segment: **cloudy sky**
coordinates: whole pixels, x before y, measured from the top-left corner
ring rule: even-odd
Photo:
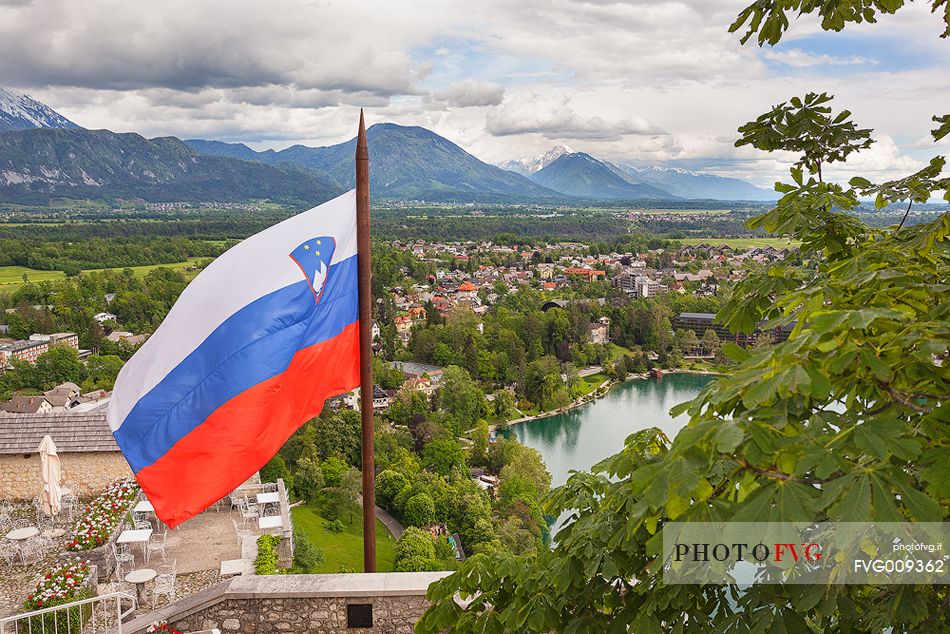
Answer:
[[[727,33],[727,26],[748,0],[612,1],[536,0],[343,1],[323,0],[163,0],[157,3],[110,0],[0,0],[0,84],[29,93],[85,127],[138,132],[149,137],[164,135],[246,142],[257,149],[337,143],[353,136],[358,108],[365,107],[369,123],[388,121],[426,126],[490,163],[540,153],[558,142],[614,161],[700,169],[768,185],[785,172],[784,159],[733,147],[737,127],[779,102],[810,90],[832,92],[862,126],[873,127],[878,143],[846,166],[841,175],[856,171],[880,177],[902,174],[949,148],[947,140],[936,148],[929,137],[930,116],[950,110],[950,41],[939,39],[940,23],[921,2],[872,26],[849,27],[843,34],[823,34],[811,16],[797,22],[779,47],[760,49]]]

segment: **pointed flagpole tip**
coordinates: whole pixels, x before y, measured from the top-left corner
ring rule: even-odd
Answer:
[[[368,160],[368,152],[363,110],[361,107],[360,112],[359,125],[357,139],[356,158],[358,160]]]

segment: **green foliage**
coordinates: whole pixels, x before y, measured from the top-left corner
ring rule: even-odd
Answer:
[[[384,389],[396,389],[400,387],[404,381],[404,376],[402,372],[390,364],[377,357],[373,357],[372,362],[374,382],[381,386]]]
[[[432,497],[426,493],[419,493],[408,499],[404,507],[402,518],[408,525],[422,527],[432,524],[435,520],[435,507]]]
[[[404,530],[397,543],[395,553],[395,570],[400,572],[436,570],[438,565],[433,540],[430,534],[416,527],[409,527]]]
[[[343,478],[349,468],[347,464],[338,458],[331,456],[322,462],[321,466],[326,486],[329,487],[338,487],[342,484]]]
[[[514,396],[506,390],[500,390],[495,393],[495,398],[493,402],[496,417],[506,421],[514,412],[515,404]]]
[[[337,533],[341,533],[345,530],[345,526],[341,520],[336,519],[324,522],[324,527],[328,532]]]
[[[280,478],[284,479],[285,483],[290,480],[290,472],[282,456],[278,453],[260,469],[260,477],[263,482],[275,482]]]
[[[323,472],[320,466],[314,459],[308,458],[301,458],[298,463],[296,472],[294,474],[293,489],[298,498],[305,500],[309,502],[316,500],[319,495],[326,484],[324,479]]]
[[[743,45],[756,33],[759,45],[767,44],[776,45],[789,27],[789,13],[794,17],[817,12],[821,19],[821,28],[825,30],[842,31],[848,23],[876,23],[878,13],[888,15],[893,14],[906,5],[905,0],[757,0],[741,12],[729,29],[730,33],[738,31],[748,22],[748,29],[741,39]],[[945,0],[929,0],[933,12],[943,11],[946,28],[941,37],[950,36],[950,7]]]
[[[870,129],[859,129],[849,118],[851,113],[846,110],[832,116],[829,104],[833,97],[825,93],[807,93],[804,98],[795,97],[774,107],[771,111],[740,127],[741,137],[735,143],[736,147],[747,145],[766,151],[787,151],[802,155],[795,166],[821,176],[821,164],[844,161],[849,155],[871,146]]]
[[[67,382],[81,383],[86,373],[85,367],[79,359],[78,354],[74,349],[66,346],[53,346],[44,354],[37,359],[35,369],[37,380],[48,389],[62,383]]]
[[[489,443],[489,427],[487,422],[482,418],[478,423],[472,433],[472,444],[470,454],[470,460],[473,465],[480,465],[484,463],[487,457],[487,451]]]
[[[115,380],[124,363],[122,359],[116,355],[90,355],[86,360],[86,380],[90,383],[89,387],[97,387],[108,390],[111,390],[114,385]]]
[[[454,416],[459,422],[463,429],[455,430],[459,432],[472,427],[480,417],[484,400],[484,395],[467,371],[457,366],[450,366],[443,372],[440,403],[443,409]]]
[[[391,507],[397,495],[404,489],[409,486],[408,478],[400,472],[389,469],[378,472],[376,479],[376,490],[375,488],[377,502],[384,507]]]
[[[294,531],[294,552],[291,572],[297,574],[311,574],[316,573],[318,568],[325,562],[325,556],[323,551],[315,546],[310,540],[308,535],[301,529],[295,526]]]
[[[935,141],[939,141],[949,134],[950,134],[950,114],[940,116],[934,116],[933,121],[937,123],[938,127],[932,131],[932,135]]]
[[[523,479],[531,488],[533,492],[533,497],[538,498],[549,490],[551,482],[551,476],[547,469],[539,452],[535,449],[527,447],[516,441],[506,441],[503,446],[504,456],[504,465],[500,471],[500,478],[503,482],[516,478]]]
[[[273,575],[279,573],[278,562],[277,547],[281,540],[281,537],[274,535],[261,535],[257,540],[258,554],[255,560],[255,570],[257,575]]]
[[[345,519],[350,524],[359,513],[360,509],[359,497],[362,489],[362,480],[360,472],[356,468],[348,467],[339,480],[339,484],[330,486],[331,479],[325,470],[328,461],[323,464],[328,487],[323,491],[322,500],[322,508],[327,519]]]
[[[338,412],[330,414],[324,413],[310,424],[314,427],[314,434],[313,439],[319,456],[324,459],[332,457],[343,459],[352,466],[357,467],[361,465],[360,449],[361,441],[361,423],[360,414],[353,410],[342,409]]]
[[[426,445],[423,456],[423,462],[426,468],[435,473],[448,476],[456,469],[464,470],[466,466],[465,457],[461,444],[453,438],[442,438],[433,441]]]
[[[869,133],[849,123],[847,111],[832,117],[827,96],[812,94],[776,109],[742,128],[744,143],[768,150],[792,150],[800,154],[790,183],[776,186],[784,194],[774,209],[749,224],[801,242],[814,264],[809,277],[777,264],[737,284],[718,317],[734,331],[748,331],[762,318],[771,326],[795,324],[786,342],[744,350],[727,343],[722,351],[736,363],[734,374],[712,382],[691,402],[674,408],[673,414],[687,413],[690,421],[672,442],[658,429],[641,430],[627,439],[624,450],[595,466],[591,473],[575,473],[546,499],[544,511],[551,516],[568,514],[553,548],[514,555],[489,548],[466,561],[455,574],[429,588],[430,609],[416,627],[418,632],[605,632],[609,631],[694,632],[930,632],[946,630],[948,597],[945,586],[751,585],[738,592],[728,586],[663,584],[657,532],[666,521],[946,521],[950,508],[950,488],[947,477],[949,376],[944,368],[950,329],[950,212],[917,226],[875,229],[842,212],[855,206],[858,191],[821,180],[821,164],[840,160],[869,144]],[[892,13],[904,4],[899,0],[762,0],[742,13],[733,30],[750,18],[762,41],[777,42],[786,26],[785,10],[822,11],[824,28],[840,29],[845,21],[873,21],[873,9]],[[877,187],[858,179],[856,186],[913,201],[938,182],[935,162],[928,171]],[[502,537],[512,544],[518,543],[517,527],[501,526]],[[521,496],[525,485],[515,478],[507,497]]]
[[[944,198],[950,202],[950,178],[938,179],[946,163],[946,158],[938,156],[932,159],[929,165],[916,173],[901,179],[886,182],[879,185],[874,185],[867,179],[860,177],[853,177],[849,183],[863,195],[876,194],[875,204],[876,208],[881,209],[890,203],[908,201],[907,214],[913,203],[926,203],[934,190],[945,190]],[[906,220],[906,213],[900,225]]]
[[[30,617],[26,622],[25,628],[29,631],[42,632],[52,634],[70,634],[81,630],[92,615],[93,608],[92,604],[86,604],[67,608],[64,612],[56,612]],[[84,588],[74,593],[69,599],[53,599],[44,603],[43,607],[52,607],[91,598],[95,596],[91,589]]]

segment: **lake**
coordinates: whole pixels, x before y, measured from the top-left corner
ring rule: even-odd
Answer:
[[[614,386],[605,397],[560,415],[515,425],[510,428],[520,442],[539,451],[553,478],[552,486],[558,486],[565,482],[571,470],[588,470],[596,463],[622,449],[626,438],[633,432],[650,427],[659,427],[672,439],[689,418],[685,415],[673,419],[668,412],[675,405],[694,398],[703,386],[715,378],[709,375],[687,374],[671,374],[659,379],[636,379]]]

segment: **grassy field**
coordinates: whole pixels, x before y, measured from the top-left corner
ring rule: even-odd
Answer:
[[[39,270],[18,266],[2,266],[0,270],[0,291],[12,292],[24,283],[22,277],[25,272],[30,282],[37,282],[64,279],[66,275],[61,271],[51,271]],[[166,268],[180,270],[192,265],[196,262],[208,259],[195,257],[183,262],[165,264],[131,267],[137,277],[142,278],[152,270],[158,268]],[[192,271],[186,271],[186,276],[191,277],[196,273]],[[108,269],[95,269],[94,271],[100,271]]]
[[[787,240],[783,238],[687,238],[687,239],[678,240],[685,245],[707,244],[713,246],[727,245],[732,248],[751,249],[751,248],[771,246],[775,248],[786,248],[792,246],[798,246],[797,242]]]
[[[291,509],[294,526],[300,528],[309,538],[312,543],[324,553],[325,561],[314,573],[337,573],[343,569],[358,572],[363,571],[363,552],[362,525],[359,517],[355,517],[353,523],[347,526],[341,534],[324,530],[325,519],[319,515],[318,511],[311,503]],[[382,522],[377,519],[376,524],[377,559],[377,571],[382,572],[393,571],[394,561],[394,552],[396,541]]]
[[[60,271],[42,271],[19,266],[5,266],[0,268],[0,290],[12,290],[19,286],[23,283],[22,277],[24,273],[28,274],[30,280],[35,282],[61,279],[66,276]]]
[[[581,395],[586,395],[590,393],[610,377],[603,373],[598,373],[589,376],[580,378],[578,386],[581,390]]]

